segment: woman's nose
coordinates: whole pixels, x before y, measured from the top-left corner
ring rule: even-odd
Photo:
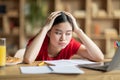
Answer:
[[[62,34],[60,40],[61,41],[67,40],[66,39],[66,38],[65,34]]]

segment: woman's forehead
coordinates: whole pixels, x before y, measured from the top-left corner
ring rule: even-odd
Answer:
[[[57,30],[61,29],[59,30],[72,30],[72,27],[70,23],[68,22],[64,22],[53,26],[53,29]]]

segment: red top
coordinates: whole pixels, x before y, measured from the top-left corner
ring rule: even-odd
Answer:
[[[48,54],[48,48],[49,38],[50,37],[46,36],[41,48],[41,50],[40,50],[38,55],[36,59],[37,60],[53,60],[66,59],[70,59],[72,55],[73,57],[74,53],[75,55],[76,53],[79,48],[81,44],[81,43],[77,41],[73,38],[72,38],[70,42],[65,48],[61,50],[59,54],[55,57],[49,57]],[[34,38],[30,40],[29,41],[27,46],[31,43]]]

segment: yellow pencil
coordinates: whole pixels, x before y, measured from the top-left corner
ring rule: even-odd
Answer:
[[[42,61],[37,65],[40,66],[45,66],[43,65],[52,66],[56,66],[53,64]]]

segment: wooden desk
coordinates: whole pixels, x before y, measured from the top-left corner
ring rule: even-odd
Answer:
[[[22,74],[20,71],[20,66],[31,66],[27,64],[18,64],[20,65],[11,66],[7,66],[3,69],[0,69],[0,80],[118,80],[120,79],[119,75],[120,77],[120,70],[113,71],[109,72],[103,72],[97,71],[86,69],[81,68],[85,71],[85,74],[76,75],[72,75],[56,74]]]

